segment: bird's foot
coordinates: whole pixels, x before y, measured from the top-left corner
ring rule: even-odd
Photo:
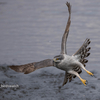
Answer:
[[[92,76],[94,76],[94,74],[89,71],[87,71],[88,74]]]
[[[86,86],[87,82],[87,80],[81,79],[82,83]]]

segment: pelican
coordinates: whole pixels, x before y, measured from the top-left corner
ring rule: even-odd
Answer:
[[[88,57],[91,54],[88,51],[92,48],[87,46],[90,44],[90,41],[91,43],[90,39],[87,38],[84,42],[82,46],[80,47],[76,53],[71,56],[67,55],[66,46],[66,42],[68,37],[70,24],[71,24],[71,7],[70,3],[67,2],[66,4],[68,8],[69,15],[67,23],[64,34],[63,35],[61,45],[61,50],[60,54],[56,56],[52,59],[47,59],[37,62],[35,62],[23,65],[13,65],[9,66],[9,67],[17,72],[23,72],[24,74],[28,74],[36,70],[41,68],[53,66],[64,71],[65,71],[65,75],[64,80],[62,86],[64,86],[68,81],[71,82],[73,77],[74,79],[77,76],[86,87],[87,80],[81,78],[79,74],[81,74],[82,70],[82,69],[86,71],[89,75],[93,76],[93,73],[92,73],[85,68],[86,64],[84,64],[88,62],[88,60],[84,58]]]

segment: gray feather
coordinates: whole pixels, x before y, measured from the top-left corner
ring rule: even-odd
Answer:
[[[23,72],[24,74],[28,74],[38,69],[46,67],[53,66],[53,60],[51,59],[48,59],[38,62],[31,63],[23,65],[15,65],[9,66],[9,67],[17,72]]]
[[[67,2],[66,4],[68,8],[69,13],[69,17],[67,23],[65,31],[62,38],[61,49],[61,54],[65,54],[66,53],[67,55],[66,48],[66,43],[69,31],[69,29],[71,22],[70,17],[71,19],[71,7],[70,3]]]

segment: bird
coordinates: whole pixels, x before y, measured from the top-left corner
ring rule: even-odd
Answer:
[[[85,86],[86,86],[87,82],[88,81],[80,77],[81,72],[82,74],[82,69],[86,71],[89,75],[94,76],[92,72],[88,71],[85,66],[87,65],[85,64],[89,61],[85,58],[87,57],[91,54],[89,52],[91,48],[92,47],[88,47],[91,42],[89,38],[86,38],[86,39],[82,45],[76,52],[76,53],[71,56],[70,56],[67,54],[66,45],[67,40],[69,32],[69,30],[71,22],[71,6],[69,2],[66,2],[67,8],[68,6],[68,11],[69,15],[66,27],[64,33],[62,37],[61,46],[61,51],[59,55],[53,57],[55,58],[51,59],[47,59],[37,62],[30,63],[22,65],[10,65],[9,67],[13,70],[17,72],[21,72],[25,74],[28,74],[35,71],[36,70],[41,68],[53,66],[61,70],[65,71],[64,81],[63,82],[62,86],[64,86],[68,81],[71,82],[73,78],[78,77]]]

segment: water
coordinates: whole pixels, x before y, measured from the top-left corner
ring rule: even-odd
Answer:
[[[68,13],[67,8],[65,4],[67,0],[41,0],[8,0],[0,0],[0,61],[1,69],[0,75],[2,75],[1,80],[0,78],[1,83],[5,81],[7,82],[4,84],[18,84],[23,87],[21,88],[16,90],[14,94],[12,93],[13,89],[8,88],[6,89],[2,89],[4,98],[2,96],[2,100],[6,98],[7,100],[7,98],[11,100],[11,95],[13,95],[12,97],[16,99],[20,98],[21,100],[26,98],[26,100],[38,100],[41,98],[44,100],[64,100],[65,98],[69,98],[70,100],[83,98],[87,99],[87,98],[100,100],[100,98],[99,94],[100,90],[99,81],[99,70],[100,52],[99,54],[100,48],[100,19],[99,21],[100,15],[99,11],[100,7],[100,3],[99,0],[90,0],[92,1],[82,0],[79,1],[75,0],[69,0],[72,6],[71,26],[68,38],[67,47],[67,51],[69,55],[71,55],[77,51],[77,50],[82,44],[86,38],[90,38],[91,40],[91,54],[88,59],[89,59],[89,63],[87,65],[87,69],[94,72],[98,77],[95,79],[89,76],[83,71],[82,77],[86,78],[90,81],[88,86],[86,87],[83,86],[78,78],[74,79],[71,83],[69,83],[59,92],[58,86],[62,84],[62,79],[64,76],[64,72],[52,67],[38,70],[37,71],[33,73],[28,75],[24,75],[19,73],[17,73],[9,69],[4,69],[6,70],[5,72],[3,68],[2,70],[2,66],[14,64],[23,64],[32,62],[39,61],[49,58],[52,58],[60,53],[61,45],[61,39],[64,32],[68,17]],[[79,98],[77,95],[80,93],[80,94]],[[23,96],[21,97],[20,95],[25,95],[25,97]],[[46,73],[44,76],[41,74]],[[79,90],[78,87],[82,87]],[[78,89],[77,92],[74,90]],[[45,92],[48,91],[47,95]],[[83,93],[82,91],[81,89],[83,89]],[[72,85],[75,84],[75,86]],[[4,94],[7,93],[7,95]],[[25,90],[28,89],[30,90]]]

